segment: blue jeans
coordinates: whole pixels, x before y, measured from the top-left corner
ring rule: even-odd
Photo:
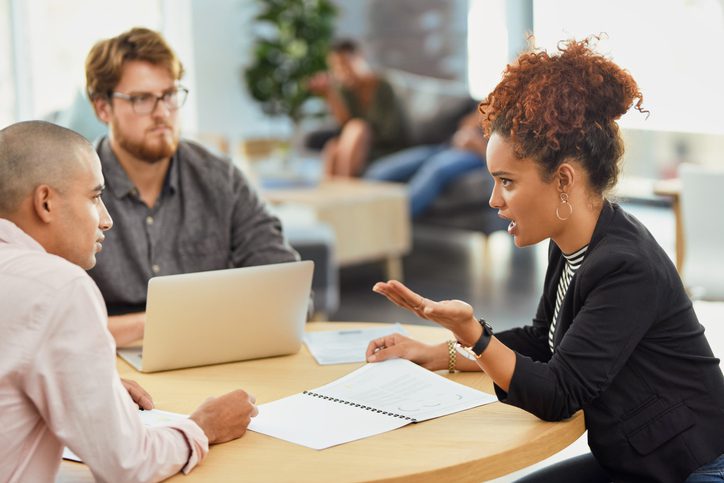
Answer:
[[[425,145],[407,149],[375,161],[365,173],[363,178],[382,181],[409,182],[408,189],[410,199],[411,211],[413,218],[423,213],[433,202],[439,193],[454,179],[468,172],[485,166],[485,159],[478,154],[468,151],[452,148],[446,145]]]
[[[563,481],[571,482],[602,483],[611,481],[591,453],[587,453],[582,455],[565,460],[551,466],[539,470],[534,473],[517,480],[516,483],[543,483]],[[683,483],[719,483],[724,482],[724,454],[713,461],[698,468]]]
[[[702,466],[693,472],[685,481],[685,483],[705,483],[724,482],[724,453],[711,462]]]

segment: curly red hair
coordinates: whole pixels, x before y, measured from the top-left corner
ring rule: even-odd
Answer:
[[[483,115],[482,125],[487,137],[496,132],[512,142],[516,156],[534,158],[541,166],[545,177],[549,177],[561,162],[570,158],[578,159],[588,172],[591,185],[596,192],[602,193],[614,186],[618,177],[620,160],[623,154],[623,144],[616,121],[633,105],[641,112],[649,112],[642,108],[643,96],[631,74],[591,49],[591,38],[580,41],[570,40],[560,44],[556,56],[543,51],[522,53],[515,64],[507,66],[502,80],[478,108]]]

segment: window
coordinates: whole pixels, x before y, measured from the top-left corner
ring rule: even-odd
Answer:
[[[0,0],[0,129],[12,123],[14,119],[15,107],[15,97],[13,76],[12,61],[13,56],[11,43],[10,0]]]
[[[534,1],[534,28],[537,46],[554,50],[558,41],[570,38],[580,39],[594,34],[605,33],[605,37],[599,42],[597,50],[610,56],[616,63],[630,71],[638,83],[644,97],[644,106],[652,112],[648,119],[636,111],[631,111],[623,117],[620,124],[623,128],[724,134],[724,58],[719,54],[724,44],[724,3],[718,0],[611,0],[604,2],[582,2],[574,0]]]
[[[502,74],[508,62],[508,32],[505,0],[470,0],[468,15],[468,83],[471,96],[476,99],[483,99],[489,94],[501,79]]]
[[[17,89],[18,103],[17,119],[44,118],[51,116],[53,112],[68,108],[84,88],[84,63],[87,53],[96,41],[115,35],[134,26],[142,26],[157,29],[161,26],[161,1],[129,0],[122,2],[103,0],[0,0],[5,3],[11,2],[13,9],[13,42],[16,54],[15,68],[19,70],[17,77],[23,89]],[[0,34],[0,49],[4,48],[3,38],[8,31],[3,24],[2,10],[0,6],[0,24],[3,28]],[[3,60],[0,60],[0,75],[4,74]],[[7,97],[2,93],[0,99],[15,98],[12,93]]]

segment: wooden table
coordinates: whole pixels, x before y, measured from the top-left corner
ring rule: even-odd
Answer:
[[[204,463],[185,476],[177,475],[171,480],[182,482],[258,481],[281,482],[349,482],[353,481],[418,482],[478,482],[504,475],[542,460],[568,446],[585,431],[582,411],[564,422],[545,422],[517,408],[497,402],[477,408],[405,427],[376,436],[318,451],[250,431],[240,439],[213,447]],[[291,356],[142,375],[120,360],[117,365],[122,376],[135,379],[151,393],[157,408],[189,414],[209,395],[219,395],[240,387],[256,395],[258,402],[263,403],[326,384],[358,368],[361,364],[318,366],[304,346],[299,353]],[[63,461],[58,482],[92,481],[90,473],[83,464]],[[449,340],[451,334],[440,328],[407,325],[406,329],[416,338],[430,342]],[[452,380],[492,393],[491,380],[483,373],[457,373],[449,376]],[[372,326],[377,324],[337,323],[310,323],[307,330],[320,330]]]
[[[263,198],[274,204],[297,204],[313,209],[317,219],[330,225],[335,233],[335,257],[338,264],[343,266],[372,261],[385,260],[388,278],[402,279],[402,268],[401,257],[409,252],[411,244],[411,225],[406,187],[395,183],[372,182],[364,180],[340,178],[324,181],[316,187],[285,189],[268,189],[263,191]]]
[[[671,197],[672,207],[675,217],[675,228],[676,232],[675,237],[676,266],[679,274],[683,274],[683,269],[685,249],[685,239],[683,229],[683,222],[681,210],[680,196],[682,187],[680,179],[676,178],[675,179],[659,180],[654,185],[654,194],[661,196]]]

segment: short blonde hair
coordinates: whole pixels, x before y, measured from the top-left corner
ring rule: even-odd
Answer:
[[[120,80],[125,62],[135,60],[145,61],[152,64],[165,67],[176,80],[180,80],[184,73],[183,66],[174,52],[158,32],[143,27],[136,27],[115,37],[99,41],[92,48],[87,56],[85,65],[86,79],[86,89],[89,99],[109,98]]]

